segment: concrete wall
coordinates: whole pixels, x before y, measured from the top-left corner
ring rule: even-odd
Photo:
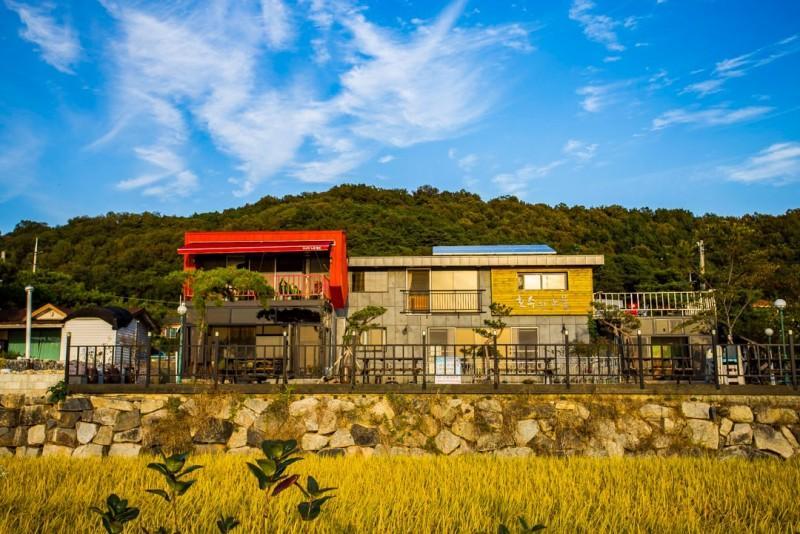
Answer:
[[[488,268],[479,270],[479,289],[483,290],[481,313],[460,313],[404,314],[404,295],[401,291],[406,289],[406,270],[402,269],[388,270],[388,283],[386,292],[356,293],[351,291],[348,304],[348,312],[356,311],[370,305],[386,307],[387,311],[376,323],[386,328],[388,344],[422,344],[422,332],[432,327],[474,328],[483,326],[483,320],[491,318],[488,307],[492,303],[491,280],[491,272]],[[584,342],[589,342],[587,315],[539,316],[534,315],[526,316],[518,315],[509,317],[505,320],[509,327],[534,327],[538,329],[539,343],[563,343],[562,328],[566,327],[570,333],[570,340]],[[344,318],[340,317],[337,330],[340,341],[344,330]]]
[[[450,455],[479,453],[506,456],[545,455],[621,456],[638,455],[694,455],[790,458],[800,453],[800,397],[796,396],[582,395],[402,395],[294,395],[278,394],[254,396],[197,394],[189,396],[145,395],[74,396],[55,406],[39,398],[19,395],[0,395],[0,456],[62,455],[67,456],[134,456],[153,451],[160,445],[173,451],[193,449],[196,453],[230,453],[259,454],[258,445],[265,439],[297,439],[304,451],[326,455],[412,455],[431,454]]]
[[[7,369],[0,372],[0,395],[9,394],[17,394],[44,395],[49,388],[64,378],[64,371],[58,371],[14,372],[7,372]]]

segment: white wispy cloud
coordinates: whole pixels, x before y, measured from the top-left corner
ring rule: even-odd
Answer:
[[[450,136],[479,121],[502,94],[491,74],[507,51],[530,51],[528,30],[517,24],[461,28],[455,25],[465,2],[455,1],[430,23],[421,23],[408,35],[369,22],[362,10],[345,2],[306,1],[291,10],[279,0],[263,1],[256,12],[249,4],[218,0],[185,8],[117,7],[110,10],[124,31],[114,47],[119,114],[129,124],[138,124],[131,116],[143,116],[159,129],[157,147],[179,155],[190,125],[204,130],[218,149],[235,160],[240,175],[229,178],[241,195],[251,192],[259,183],[278,174],[308,182],[335,181],[378,154],[382,147],[402,147]],[[271,50],[289,46],[294,38],[293,20],[306,19],[320,34],[314,48],[317,62],[335,61],[339,81],[333,94],[316,86],[308,75],[289,76],[283,86],[259,76],[259,64]],[[153,175],[167,192],[170,183],[191,183],[174,168],[119,184],[127,188],[150,188]],[[139,150],[138,158],[152,165]]]
[[[390,155],[385,155],[379,158],[378,161],[379,163],[384,164],[390,163],[391,161],[395,160],[395,156],[388,154]]]
[[[53,6],[46,4],[35,6],[14,1],[6,0],[5,4],[11,10],[17,13],[24,27],[18,34],[24,39],[34,44],[38,47],[43,60],[58,70],[68,74],[74,74],[72,67],[80,60],[81,48],[78,36],[74,29],[68,24],[58,22],[52,14]]]
[[[620,90],[632,84],[632,80],[622,80],[622,81],[607,83],[594,83],[581,87],[576,90],[576,94],[582,97],[580,104],[584,111],[594,113],[601,111],[620,97]]]
[[[478,163],[479,157],[475,154],[470,153],[463,156],[459,156],[457,150],[454,148],[450,148],[448,151],[448,155],[449,159],[454,160],[457,166],[462,170],[467,173],[471,171],[475,166]]]
[[[796,142],[775,143],[760,151],[755,155],[738,165],[725,167],[721,169],[730,180],[747,183],[764,182],[770,182],[778,185],[800,179],[800,143]]]
[[[510,173],[503,173],[495,175],[491,180],[504,194],[517,194],[522,193],[528,189],[531,181],[545,177],[550,174],[553,170],[564,164],[567,160],[559,159],[543,165],[539,165],[527,164]]]
[[[721,106],[703,109],[688,109],[684,108],[669,110],[652,120],[651,130],[660,130],[671,126],[683,124],[702,126],[728,125],[758,118],[773,110],[773,107],[761,106],[750,106],[738,108],[733,108]]]
[[[592,10],[597,6],[590,0],[574,0],[569,11],[569,18],[579,23],[582,27],[583,31],[587,38],[603,45],[609,50],[619,52],[625,50],[625,47],[620,43],[615,29],[621,25],[626,25],[606,15],[593,13]],[[635,19],[631,19],[632,22],[635,26]]]
[[[564,154],[574,157],[582,161],[587,161],[593,158],[596,154],[598,144],[594,143],[588,143],[574,139],[570,139],[565,144],[562,150]]]
[[[701,97],[721,91],[728,80],[746,76],[751,70],[765,66],[781,58],[799,52],[800,48],[799,33],[744,54],[718,61],[711,72],[713,76],[706,80],[688,85],[680,92],[685,93],[694,93]],[[698,69],[692,74],[702,72],[706,69]]]

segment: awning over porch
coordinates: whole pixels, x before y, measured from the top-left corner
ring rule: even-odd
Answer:
[[[233,242],[229,241],[192,243],[187,244],[178,249],[179,254],[185,255],[206,254],[243,253],[281,253],[290,252],[329,251],[333,241],[325,240],[282,240],[280,241],[263,241]]]

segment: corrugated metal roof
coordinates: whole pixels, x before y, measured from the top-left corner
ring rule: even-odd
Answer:
[[[556,254],[556,251],[548,245],[540,244],[525,244],[521,245],[494,245],[460,246],[436,246],[432,247],[432,251],[433,255],[509,255]]]
[[[539,254],[537,255],[450,255],[428,256],[385,256],[351,257],[348,262],[350,268],[393,268],[416,267],[459,267],[464,268],[487,267],[524,267],[599,266],[604,264],[604,255],[571,255]]]

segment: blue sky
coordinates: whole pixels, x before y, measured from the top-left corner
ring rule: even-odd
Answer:
[[[59,224],[76,215],[145,210],[182,214],[237,206],[264,196],[322,190],[338,183],[353,182],[412,189],[427,183],[442,189],[467,189],[488,198],[510,193],[530,202],[687,208],[697,213],[781,212],[798,206],[800,195],[800,1],[679,0],[464,1],[444,2],[385,0],[370,5],[347,0],[216,0],[172,3],[105,0],[50,3],[0,0],[0,231],[10,231],[21,218]]]

